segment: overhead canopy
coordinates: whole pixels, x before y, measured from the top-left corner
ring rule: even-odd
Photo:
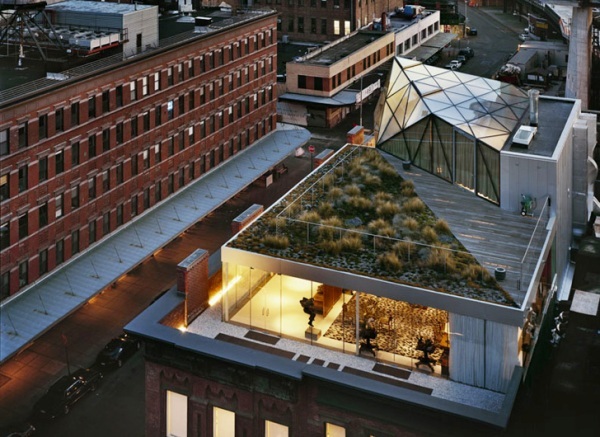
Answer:
[[[435,116],[496,150],[501,150],[529,106],[529,100],[526,92],[510,84],[494,80],[423,64],[417,61],[396,57],[391,70],[383,109],[379,126],[379,145],[426,117],[431,115]]]

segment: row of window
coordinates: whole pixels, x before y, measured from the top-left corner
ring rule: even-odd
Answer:
[[[101,95],[99,103],[96,95],[90,96],[86,102],[88,119],[96,118],[115,109],[159,91],[166,86],[172,86],[183,82],[195,76],[197,71],[201,74],[224,65],[250,53],[250,39],[253,40],[254,50],[257,51],[269,44],[274,44],[274,32],[270,30],[252,37],[244,39],[198,57],[184,61],[161,72],[154,72],[123,85],[118,85],[112,90],[104,90]],[[71,128],[78,126],[82,115],[81,111],[85,110],[79,102],[73,102],[69,108],[60,108],[51,113],[42,114],[38,118],[38,139],[42,140],[67,129],[65,120],[68,111]],[[16,136],[16,145],[19,149],[30,146],[29,133],[29,121],[23,121],[18,124]],[[10,154],[11,138],[11,133],[9,128],[0,129],[0,156]],[[266,60],[261,60],[254,66],[254,79],[265,75],[267,71],[272,72],[274,67],[274,60],[270,58]],[[248,67],[244,67],[244,83],[248,83]],[[240,72],[237,72],[236,85],[241,86]],[[129,100],[125,102],[124,93],[129,93]],[[230,85],[233,80],[230,74]],[[114,102],[111,96],[114,91]],[[50,117],[54,119],[53,124]],[[50,129],[52,123],[54,128]]]
[[[204,138],[247,114],[272,101],[273,97],[273,88],[269,86],[223,110],[209,116],[198,124],[200,138]],[[97,156],[97,141],[99,137],[102,145],[102,153],[107,152],[115,145],[121,145],[124,141],[124,122],[119,122],[115,127],[115,134],[112,138],[110,128],[104,129],[100,135],[93,134],[88,137],[87,154],[89,160]],[[181,95],[176,99],[168,101],[166,105],[158,105],[154,111],[155,126],[161,125],[163,116],[163,106],[166,107],[166,119],[170,120],[185,113],[185,96]],[[150,110],[142,114],[133,116],[130,121],[130,138],[137,137],[140,133],[140,120],[143,133],[151,130]],[[224,94],[223,80],[219,80],[212,84],[201,87],[199,92],[201,104],[206,103],[206,93],[211,101],[215,98],[215,88],[219,89],[217,97]],[[24,164],[19,167],[17,180],[19,193],[28,189],[30,185],[29,164]],[[43,156],[38,159],[38,184],[49,179],[49,156]],[[54,175],[59,175],[65,171],[65,150],[61,149],[54,154]],[[0,202],[10,198],[10,179],[9,174],[0,176]],[[81,146],[78,141],[70,145],[71,153],[71,169],[81,163]],[[188,110],[194,109],[196,99],[194,90],[188,94]],[[186,128],[189,139],[188,144],[192,145],[195,141],[195,127]],[[183,130],[179,134],[179,150],[183,150],[185,134]],[[174,143],[172,137],[168,147],[168,156],[172,156],[174,152]],[[233,90],[233,82],[228,82],[229,91]],[[34,181],[32,186],[38,185]],[[175,107],[178,107],[175,115]]]
[[[182,394],[168,390],[166,392],[166,435],[172,437],[188,437],[188,397]],[[236,416],[235,412],[220,407],[212,406],[212,419],[213,437],[228,437],[237,435],[235,431],[236,425]],[[290,434],[288,426],[269,420],[264,420],[265,432],[265,437],[288,437]],[[345,437],[346,432],[344,427],[331,423],[325,423],[324,436],[329,437]]]
[[[225,150],[229,158],[249,145],[253,138],[258,139],[273,130],[273,121],[270,117],[255,125],[254,129],[247,129],[244,135],[239,135],[191,162],[188,169],[187,180],[191,181],[225,160]],[[81,190],[86,188],[75,184],[69,190],[39,204],[37,208],[38,227],[41,229],[47,226],[53,217],[57,220],[65,216],[65,201],[70,203],[72,211],[81,206]],[[0,251],[10,247],[10,229],[13,224],[18,227],[18,241],[29,237],[29,223],[32,213],[28,211],[20,215],[17,220],[0,222]],[[161,161],[161,145],[157,144],[131,157],[131,175],[138,175],[138,160],[145,169],[151,167],[151,156],[154,156],[154,164]],[[129,202],[131,219],[152,206],[150,187],[146,187],[141,194],[143,210],[139,210],[139,193],[134,194]],[[166,195],[168,196],[186,185],[186,170],[180,167],[176,172],[170,173],[167,177]],[[177,141],[180,148],[186,133],[190,136],[190,130],[185,130],[163,142],[163,150],[166,146],[167,153],[172,154]],[[29,260],[19,263],[18,283],[20,289],[29,283]],[[10,270],[1,274],[0,287],[0,300],[8,296],[10,291]],[[97,240],[98,218],[88,223],[88,245],[94,244]],[[39,276],[48,272],[48,249],[43,249],[39,254]],[[111,212],[109,211],[102,215],[102,238],[115,229],[111,227]],[[80,250],[80,232],[77,228],[71,234],[71,255],[77,254]],[[111,188],[111,168],[101,172],[102,192],[108,192]],[[60,239],[55,245],[56,255],[56,266],[65,261],[64,240]],[[87,181],[87,192],[90,199],[97,197],[97,176],[92,176]],[[124,161],[113,166],[117,185],[124,183]],[[115,217],[116,228],[124,224],[124,203],[116,206]],[[157,181],[154,187],[154,204],[163,200],[163,181]],[[69,194],[65,200],[65,193]]]
[[[436,22],[429,26],[425,29],[421,29],[420,33],[413,34],[412,37],[407,39],[403,42],[398,45],[398,55],[405,53],[415,46],[419,44],[419,40],[423,40],[430,36],[435,32],[439,31],[439,22]]]
[[[286,31],[292,33],[294,32],[299,33],[303,33],[308,32],[312,34],[316,34],[319,33],[324,35],[328,35],[328,20],[325,18],[310,18],[310,28],[306,29],[306,22],[305,17],[290,16],[288,18]],[[333,20],[333,35],[347,35],[351,33],[351,22],[348,20],[343,21],[343,34],[342,31],[342,20]],[[284,27],[282,21],[278,21],[277,29],[280,33],[284,31]]]

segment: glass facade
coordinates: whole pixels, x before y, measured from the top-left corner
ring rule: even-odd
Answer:
[[[445,69],[398,57],[394,61],[391,71],[384,101],[378,109],[379,118],[376,128],[379,132],[378,147],[450,182],[455,183],[494,203],[499,203],[500,169],[500,152],[528,109],[529,101],[527,93],[510,84]]]

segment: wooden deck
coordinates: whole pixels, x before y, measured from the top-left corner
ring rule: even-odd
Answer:
[[[414,166],[407,170],[402,168],[402,161],[384,152],[384,157],[396,168],[402,177],[413,181],[418,195],[438,217],[446,220],[455,236],[465,247],[493,275],[497,267],[505,268],[507,278],[499,283],[509,293],[518,304],[522,304],[538,258],[540,254],[546,233],[537,231],[527,255],[525,263],[521,263],[534,233],[538,217],[524,217],[518,212],[507,211],[476,196],[472,193],[456,185],[451,184]]]

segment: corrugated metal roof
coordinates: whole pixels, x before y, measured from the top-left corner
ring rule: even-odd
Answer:
[[[115,232],[106,239],[77,256],[38,282],[0,304],[0,362],[4,361],[93,297],[160,248],[243,189],[310,139],[310,132],[297,126],[278,124],[277,130],[197,180]]]

